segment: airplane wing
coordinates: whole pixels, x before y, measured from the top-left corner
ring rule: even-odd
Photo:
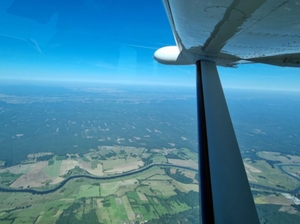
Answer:
[[[193,64],[198,60],[208,60],[216,62],[217,65],[228,66],[234,66],[237,64],[247,62],[254,62],[270,64],[282,66],[296,67],[300,67],[300,5],[299,1],[293,0],[258,0],[254,1],[240,0],[212,0],[208,1],[200,0],[164,0],[164,3],[178,48],[164,48],[154,54],[157,60],[163,63],[172,64]],[[174,57],[174,51],[178,55]],[[171,53],[173,57],[169,57]]]
[[[281,66],[300,67],[300,2],[295,0],[163,0],[177,46],[169,46],[158,49],[153,56],[160,63],[173,65],[196,64],[197,78],[198,132],[199,146],[199,164],[202,217],[202,223],[259,223],[258,217],[236,138],[217,70],[217,65],[233,67],[240,63],[263,63]]]

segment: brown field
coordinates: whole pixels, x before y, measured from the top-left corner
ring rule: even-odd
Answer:
[[[145,196],[146,195],[140,192],[137,192],[137,193],[139,197],[142,201],[148,201],[147,197]]]
[[[263,172],[262,171],[254,167],[249,164],[244,162],[245,169],[249,171],[250,172],[259,173]]]
[[[102,165],[100,164],[97,165],[97,168],[93,169],[91,167],[91,162],[86,162],[84,161],[80,158],[78,158],[78,166],[83,169],[84,169],[90,173],[97,176],[103,176],[103,172]]]
[[[175,187],[181,191],[186,192],[188,192],[192,190],[198,192],[199,192],[199,185],[197,184],[187,184],[181,183],[175,180],[173,180],[172,183]]]
[[[297,211],[294,207],[290,206],[282,206],[279,210],[279,211],[284,212],[286,212],[290,214],[297,214]]]
[[[40,222],[42,217],[43,217],[43,216],[45,212],[41,212],[38,218],[35,223],[36,224]]]
[[[34,164],[23,164],[21,165],[17,165],[10,167],[9,167],[5,169],[1,169],[0,172],[7,172],[7,171],[11,173],[17,174],[24,173],[28,172],[30,170],[31,166],[36,165]]]
[[[258,182],[251,174],[249,170],[246,169],[246,173],[247,175],[248,181],[257,182]]]
[[[137,179],[133,178],[134,179],[130,179],[121,181],[118,182],[120,186],[128,185],[132,185],[138,183]]]
[[[21,187],[26,188],[29,186],[30,187],[40,187],[46,185],[41,182],[44,182],[52,178],[47,177],[42,170],[33,170],[35,171],[31,171],[27,174],[25,174],[20,177],[14,182],[10,185],[10,187],[17,188]]]
[[[51,180],[53,181],[49,184],[54,184],[52,185],[59,183],[65,179],[61,177],[55,177],[53,178],[52,176]]]
[[[177,171],[177,169],[172,168],[171,170],[170,168],[170,173],[173,174],[175,174]]]
[[[97,208],[102,208],[103,206],[103,202],[102,204],[103,198],[99,198],[101,199],[95,199],[97,204]]]
[[[156,204],[160,204],[157,198],[153,198],[153,200]]]
[[[89,168],[91,169],[87,170],[89,172],[94,175],[99,176],[103,176],[104,175],[103,172],[103,168],[101,164],[97,164],[97,168],[93,169]]]
[[[43,161],[41,162],[40,162],[33,164],[30,165],[30,171],[27,173],[19,177],[15,182],[10,185],[10,187],[18,188],[19,187],[23,187],[25,188],[29,186],[30,187],[40,187],[46,185],[41,182],[44,182],[53,178],[51,178],[44,174],[45,173],[41,170],[45,167],[48,166],[48,162],[47,161]]]
[[[78,166],[81,168],[86,170],[91,168],[91,162],[86,162],[84,161],[80,158],[78,158]]]
[[[56,214],[55,213],[54,217],[58,217],[64,212],[62,210],[58,210]]]
[[[196,169],[198,169],[198,163],[190,159],[190,160],[173,159],[168,159],[168,162],[175,165],[189,167]]]
[[[185,170],[181,172],[185,175],[185,176],[190,178],[194,180],[193,184],[194,183],[198,183],[197,179],[196,181],[195,178],[196,173],[191,171]]]
[[[68,173],[69,170],[73,169],[77,166],[79,166],[79,165],[78,161],[72,160],[62,160],[61,167],[60,165],[60,170],[59,174],[60,176]]]
[[[291,200],[288,199],[282,195],[277,196],[274,194],[270,194],[272,195],[258,197],[254,199],[256,204],[269,204],[280,205],[284,205],[288,206],[292,204]]]
[[[70,203],[74,202],[75,199],[73,198],[63,198],[59,200],[62,201]]]
[[[113,174],[114,173],[122,173],[128,171],[134,170],[139,168],[139,166],[143,166],[144,164],[144,162],[140,161],[132,161],[132,162],[124,164],[117,166],[116,166],[112,169],[105,171],[105,173]]]

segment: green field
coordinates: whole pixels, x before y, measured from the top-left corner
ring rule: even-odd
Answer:
[[[110,170],[117,166],[125,164],[127,164],[127,161],[124,159],[117,159],[113,160],[104,160],[103,163],[103,170]]]
[[[300,166],[284,166],[283,169],[284,170],[287,172],[288,172],[296,177],[300,178]]]
[[[27,201],[28,208],[20,210],[15,210],[14,214],[16,222],[30,223],[38,219],[40,223],[52,223],[59,219],[61,221],[66,219],[65,212],[70,210],[71,214],[68,216],[70,220],[74,217],[79,220],[84,218],[88,215],[96,214],[99,222],[116,224],[125,221],[141,221],[159,218],[162,214],[172,214],[187,210],[191,208],[185,204],[175,199],[177,194],[174,191],[175,187],[170,181],[147,179],[146,175],[150,178],[160,170],[155,168],[152,172],[144,172],[145,180],[141,183],[134,179],[121,180],[105,183],[93,180],[89,180],[84,178],[71,180],[60,190],[47,195],[41,195],[23,194],[23,201]],[[6,209],[1,211],[0,222],[11,213],[5,211],[22,205],[17,199],[21,194],[10,194],[0,193],[0,199],[5,204],[10,206],[6,206]],[[138,191],[142,193],[144,199],[143,201],[137,193]],[[119,192],[122,188],[123,194],[118,196],[117,192]],[[6,195],[10,195],[9,199]],[[43,203],[46,199],[47,203]]]
[[[160,181],[144,180],[146,181],[140,182],[144,185],[150,186],[149,191],[153,190],[153,192],[159,192],[160,195],[165,196],[169,196],[176,195],[176,193],[174,191],[175,188],[173,184],[169,181],[162,180]]]
[[[91,167],[92,169],[96,169],[98,164],[98,161],[92,161],[91,163]]]
[[[43,172],[47,175],[51,177],[55,177],[59,176],[60,168],[62,161],[63,160],[54,160],[54,163],[52,165],[48,165],[48,166],[43,168]]]
[[[155,163],[159,164],[162,163],[167,163],[167,160],[165,156],[161,155],[154,155],[152,158],[152,162]]]
[[[82,157],[81,157],[83,161],[88,162],[90,162],[90,160],[84,156]]]
[[[126,211],[122,203],[117,203],[116,198],[112,196],[108,196],[110,197],[104,198],[107,204],[106,206],[104,202],[104,206],[106,210],[109,215],[109,219],[110,219],[112,223],[117,223],[121,220],[123,219],[127,220],[127,216]],[[121,200],[122,202],[122,199]]]
[[[172,180],[172,178],[167,175],[161,175],[157,174],[159,175],[154,175],[147,179],[160,180]]]
[[[77,198],[82,198],[82,197],[86,198],[93,197],[99,197],[100,195],[100,186],[88,185],[82,185],[81,184],[80,189],[78,193]]]
[[[179,149],[180,153],[184,153],[185,155],[186,156],[191,159],[195,161],[196,162],[198,162],[198,155],[197,153],[190,150],[186,148],[183,148]]]
[[[276,161],[281,161],[279,162],[287,164],[291,163],[295,164],[300,163],[300,156],[298,156],[286,154],[281,153],[277,152],[266,151],[262,151],[255,154],[258,154],[256,155],[267,160]]]
[[[269,163],[264,160],[258,160],[254,163],[250,164],[251,165],[261,171],[262,172],[251,172],[251,175],[255,178],[256,182],[253,183],[258,183],[265,186],[279,189],[283,189],[288,191],[292,191],[294,189],[299,185],[298,181],[293,178],[292,178],[285,174],[276,167],[272,167]]]
[[[4,173],[0,173],[0,184],[4,186],[9,186],[23,174],[15,174],[8,172],[2,172]]]
[[[118,182],[110,182],[108,183],[104,183],[100,184],[101,190],[101,196],[103,197],[113,194],[117,192],[119,188],[119,186]]]

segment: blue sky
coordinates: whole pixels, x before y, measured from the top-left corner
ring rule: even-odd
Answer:
[[[184,85],[193,86],[195,82],[195,66],[167,66],[158,64],[153,58],[154,51],[163,46],[175,44],[171,30],[161,1],[142,1],[130,0],[126,1],[106,0],[46,0],[42,1],[30,0],[26,1],[20,0],[2,0],[0,6],[0,78],[21,80],[28,79],[52,81],[71,81],[109,83],[119,82],[123,83]],[[275,67],[271,66],[249,64],[251,65],[241,65],[238,69],[218,68],[224,87],[245,88],[259,88],[300,90],[300,80],[297,69]]]

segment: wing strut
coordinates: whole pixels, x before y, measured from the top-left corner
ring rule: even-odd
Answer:
[[[221,223],[228,223],[233,224],[246,223],[253,224],[259,222],[257,213],[239,149],[223,91],[215,63],[208,61],[196,61],[197,73],[197,92],[198,114],[199,159],[201,201],[202,213],[202,224]]]

